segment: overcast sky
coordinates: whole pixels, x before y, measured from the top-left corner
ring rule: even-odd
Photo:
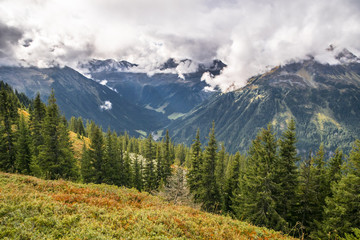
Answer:
[[[213,84],[218,84],[225,90],[232,82],[237,86],[242,86],[248,78],[272,66],[283,64],[291,60],[301,60],[311,53],[318,61],[334,63],[325,49],[332,43],[339,52],[344,46],[358,55],[360,47],[360,0],[352,0],[234,0],[103,0],[0,0],[0,64],[16,64],[21,62],[42,67],[56,64],[74,66],[80,61],[90,58],[114,58],[153,67],[171,57],[180,59],[189,58],[199,62],[208,62],[214,59],[220,59],[229,65],[220,77],[207,80]]]

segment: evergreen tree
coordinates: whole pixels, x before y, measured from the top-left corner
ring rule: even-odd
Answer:
[[[235,207],[234,209],[235,202],[233,202],[235,192],[238,188],[239,181],[241,168],[241,164],[244,160],[242,156],[241,156],[239,152],[236,152],[234,158],[230,160],[229,165],[229,172],[224,185],[223,198],[224,198],[223,209],[224,213],[228,213],[235,214]]]
[[[225,148],[223,142],[221,145],[221,149],[218,153],[216,165],[215,173],[217,185],[218,185],[219,189],[220,196],[223,198],[223,193],[225,182],[225,163],[226,153]],[[223,202],[223,201],[224,200],[220,201]]]
[[[23,115],[20,115],[19,129],[17,133],[18,136],[16,144],[16,153],[15,168],[17,172],[28,175],[31,174],[30,168],[31,158],[31,141],[30,130],[27,124]]]
[[[340,180],[342,176],[342,171],[341,173],[343,162],[343,154],[342,150],[336,149],[334,154],[332,158],[329,161],[329,166],[327,169],[327,181],[329,184],[330,185],[334,183],[338,183]],[[328,194],[331,195],[331,192]]]
[[[161,149],[161,144],[157,144],[156,151],[156,164],[156,188],[158,188],[162,186],[160,185],[164,183],[164,176],[163,165],[164,160],[163,159],[163,155]]]
[[[99,184],[103,182],[104,178],[104,143],[103,134],[101,128],[95,125],[95,126],[89,137],[90,137],[90,147],[88,151],[89,156],[91,160],[92,165],[94,169],[94,173],[95,175],[93,179],[94,179],[94,183],[98,183]]]
[[[171,156],[169,131],[167,129],[166,131],[164,147],[163,165],[162,169],[163,173],[163,179],[165,186],[167,182],[167,180],[171,175],[171,168],[172,160]]]
[[[313,225],[312,216],[313,211],[317,207],[318,203],[316,197],[316,186],[314,174],[315,173],[314,168],[314,160],[310,151],[309,156],[306,160],[302,161],[304,162],[300,165],[299,180],[299,184],[297,196],[298,200],[298,208],[297,206],[298,217],[302,226],[302,231],[304,235],[300,236],[301,237],[307,236],[311,230]]]
[[[275,167],[275,179],[274,179],[278,186],[278,191],[274,193],[277,204],[276,210],[280,215],[283,218],[293,227],[296,223],[297,219],[296,208],[297,199],[296,194],[296,190],[298,186],[298,172],[296,164],[300,159],[297,155],[296,146],[295,147],[296,141],[295,122],[292,118],[287,127],[287,130],[283,133],[281,138],[279,142],[279,157]]]
[[[82,180],[84,183],[88,183],[95,182],[95,169],[94,169],[92,160],[90,155],[90,151],[86,148],[86,144],[84,143],[83,145],[81,163],[81,174]]]
[[[1,82],[0,95],[0,170],[4,171],[13,172],[15,169],[14,163],[15,164],[16,153],[14,145],[15,140],[15,135],[12,129],[12,125],[17,123],[19,117],[18,113],[16,97],[13,93],[10,87],[6,86],[3,82]]]
[[[41,101],[39,92],[36,96],[33,105],[33,109],[30,113],[30,123],[32,142],[32,146],[33,158],[37,157],[39,153],[39,148],[42,144],[43,146],[44,140],[42,134],[42,126],[46,113],[46,108],[45,104]]]
[[[129,188],[133,186],[132,179],[131,158],[130,160],[130,158],[129,151],[126,151],[124,159],[124,172],[123,170],[124,185]]]
[[[141,192],[143,184],[142,171],[142,165],[139,161],[138,155],[136,153],[134,161],[134,168],[133,183],[133,187],[134,187]]]
[[[325,219],[323,225],[323,230],[327,237],[331,236],[331,239],[338,239],[338,236],[343,236],[347,233],[351,233],[356,228],[360,227],[360,151],[360,140],[357,139],[349,156],[349,163],[345,166],[345,174],[338,183],[334,182],[332,186],[332,197],[326,198]]]
[[[257,225],[269,227],[278,230],[282,229],[286,224],[286,223],[276,210],[276,202],[274,194],[278,191],[278,187],[275,181],[275,170],[277,159],[277,143],[270,124],[269,123],[267,129],[263,129],[253,141],[249,151],[248,164],[244,178],[239,184],[241,187],[241,192],[237,194],[237,198],[236,201],[240,203],[236,210],[238,218],[243,218]]]
[[[215,125],[213,121],[212,127],[209,134],[209,140],[208,144],[205,149],[204,154],[204,160],[202,165],[202,169],[201,184],[199,198],[202,204],[202,208],[207,211],[216,212],[220,211],[220,199],[221,201],[218,185],[216,181],[215,171],[217,159],[217,143],[215,137]]]
[[[187,180],[190,192],[193,195],[195,202],[198,202],[199,198],[201,183],[202,172],[201,167],[202,149],[201,151],[200,133],[198,128],[196,135],[196,137],[193,144],[192,145],[191,150],[192,154],[191,161],[191,165],[187,175]]]
[[[82,118],[80,116],[77,120],[77,129],[79,134],[83,136],[85,135],[85,130]]]
[[[120,166],[120,162],[119,157],[121,153],[119,152],[117,148],[118,144],[117,145],[118,139],[116,133],[111,133],[110,129],[108,129],[105,139],[104,155],[103,162],[103,182],[109,184],[111,184],[119,186],[121,185]]]
[[[77,172],[70,141],[66,125],[61,118],[54,94],[52,90],[49,100],[42,128],[42,135],[44,139],[44,143],[39,148],[39,155],[37,156],[35,164],[39,170],[38,175],[47,179],[59,179],[57,178],[73,179],[77,179]]]
[[[149,192],[150,192],[156,188],[156,176],[154,162],[153,163],[154,156],[153,143],[152,136],[150,133],[145,143],[145,155],[146,163],[144,171],[144,189]]]

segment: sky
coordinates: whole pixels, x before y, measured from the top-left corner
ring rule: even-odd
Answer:
[[[272,67],[292,61],[299,61],[312,56],[317,60],[324,63],[336,64],[333,55],[345,47],[360,57],[360,0],[223,0],[219,1],[211,0],[58,0],[0,0],[0,65],[13,65],[47,67],[56,65],[76,67],[79,61],[85,61],[91,58],[125,60],[141,65],[149,72],[171,57],[177,59],[191,59],[196,62],[207,63],[218,58],[228,65],[219,77],[204,76],[204,80],[213,86],[218,85],[224,92],[231,86],[240,87],[245,85],[248,78],[265,71]],[[336,47],[333,53],[325,49],[331,44]]]

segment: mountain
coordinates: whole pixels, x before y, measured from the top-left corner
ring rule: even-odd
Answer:
[[[179,61],[171,58],[151,72],[145,73],[143,69],[138,68],[138,64],[133,64],[123,61],[118,62],[110,59],[104,60],[92,60],[85,64],[79,66],[85,74],[89,74],[92,78],[114,90],[129,101],[138,105],[161,113],[169,119],[173,120],[183,115],[202,102],[211,96],[213,92],[204,91],[204,87],[208,86],[206,82],[201,80],[203,73],[208,72],[217,76],[226,65],[219,60],[215,60],[208,64],[199,64],[187,59]],[[112,67],[114,66],[122,66],[120,67]]]
[[[0,187],[1,191],[0,200],[0,222],[0,239],[138,239],[295,239],[281,233],[227,217],[203,212],[189,207],[176,205],[164,201],[145,192],[139,192],[134,189],[121,188],[104,184],[99,185],[74,183],[61,180],[56,181],[42,180],[34,177],[0,172]]]
[[[72,116],[81,117],[85,119],[93,120],[104,128],[111,127],[119,132],[127,131],[132,135],[136,136],[140,133],[153,131],[167,124],[169,120],[161,114],[137,105],[105,86],[85,77],[73,69],[68,67],[60,68],[56,67],[43,69],[31,67],[32,68],[14,67],[0,67],[0,79],[9,84],[14,88],[32,98],[39,92],[46,103],[52,89],[54,89],[58,104],[61,110],[68,119]]]
[[[310,150],[317,150],[322,141],[326,149],[333,152],[338,146],[346,151],[350,150],[351,144],[354,140],[360,138],[360,63],[349,53],[338,57],[344,61],[336,65],[321,64],[313,60],[293,63],[277,67],[264,74],[250,78],[247,85],[242,88],[232,92],[218,94],[210,98],[187,114],[169,125],[170,132],[175,141],[190,144],[196,133],[196,129],[200,128],[203,142],[211,126],[211,122],[215,120],[217,140],[223,141],[229,152],[241,151],[245,152],[260,129],[266,127],[267,123],[272,123],[276,132],[283,131],[289,119],[294,118],[297,124],[298,148],[301,154],[305,154]]]

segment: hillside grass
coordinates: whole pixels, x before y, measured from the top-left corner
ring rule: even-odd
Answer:
[[[42,180],[34,177],[0,172],[0,239],[291,239],[278,232],[258,227],[226,217],[207,213],[184,206],[175,206],[147,193],[140,193],[133,189],[119,188],[114,186],[89,184],[79,184],[61,180],[55,181]]]

